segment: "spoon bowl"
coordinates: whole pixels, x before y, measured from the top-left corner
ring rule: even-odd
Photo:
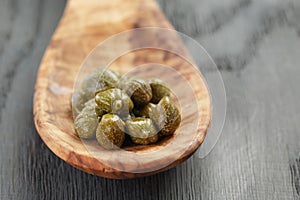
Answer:
[[[39,70],[36,83],[34,99],[34,119],[37,130],[43,141],[55,154],[68,163],[86,172],[103,177],[119,179],[139,177],[149,175],[163,171],[175,166],[188,158],[199,148],[205,137],[210,123],[212,110],[210,95],[204,80],[202,76],[191,60],[188,53],[179,37],[165,18],[156,3],[152,0],[134,0],[128,1],[114,0],[110,1],[84,0],[73,0],[68,2],[64,15],[46,51]],[[123,74],[129,74],[143,78],[160,78],[167,82],[177,99],[182,115],[182,121],[180,126],[173,136],[166,138],[158,143],[144,146],[129,146],[119,150],[106,150],[97,144],[97,140],[81,140],[75,133],[72,111],[70,105],[70,101],[74,85],[76,90],[82,79],[98,66],[104,66]],[[114,34],[135,28],[150,27],[161,27],[154,29],[139,29],[139,31],[128,31],[113,40],[104,41]],[[96,46],[102,42],[106,43],[98,52]]]

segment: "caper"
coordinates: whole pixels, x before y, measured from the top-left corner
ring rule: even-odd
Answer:
[[[136,117],[138,118],[133,118],[126,121],[126,130],[131,137],[131,139],[134,143],[146,145],[146,144],[155,143],[158,139],[158,137],[156,129],[151,119],[147,118],[146,118]]]
[[[140,106],[145,105],[151,100],[152,96],[152,90],[150,85],[145,81],[141,79],[130,79],[126,81],[125,82],[124,80],[125,84],[121,85],[121,88],[130,96],[134,103],[135,104]]]
[[[146,139],[142,138],[135,137],[131,137],[131,141],[136,144],[147,145],[147,144],[156,143],[158,139],[158,134],[155,135],[150,137]]]
[[[130,79],[132,79],[126,76],[121,76],[118,83],[117,88],[123,89],[123,87],[124,89],[126,84]]]
[[[98,118],[99,123],[103,115],[107,113],[108,112],[105,112],[102,108],[97,105],[95,107],[95,112]]]
[[[119,114],[120,116],[124,116],[129,114],[129,113],[133,108],[133,103],[127,94],[121,90],[117,88],[112,88],[96,93],[95,100],[97,104],[96,108],[95,109],[97,114],[100,119],[103,114],[108,113]]]
[[[181,121],[181,116],[179,111],[175,104],[172,103],[170,97],[166,96],[160,100],[160,101],[154,110],[153,119],[160,131],[159,136],[165,136],[172,135],[179,126]]]
[[[107,114],[103,115],[101,120],[97,128],[96,133],[96,138],[99,144],[106,149],[117,149],[122,146],[123,143],[125,138],[125,134],[124,132],[125,128],[125,124],[117,115],[111,114]]]
[[[87,98],[89,99],[93,98],[96,91],[105,90],[109,88],[112,88],[117,86],[120,78],[121,77],[119,74],[108,69],[103,68],[99,68],[88,76],[83,80],[81,89]]]
[[[128,113],[130,114],[125,115],[121,115],[120,118],[124,121],[128,120],[132,118],[135,118],[135,116],[133,112]]]
[[[152,118],[152,117],[154,113],[153,111],[156,107],[156,105],[152,103],[150,103],[146,104],[146,105],[142,107],[138,107],[134,108],[134,110],[133,111],[136,116],[141,117]]]
[[[96,114],[94,111],[95,103],[94,99],[92,99],[85,103],[83,110],[78,114],[78,115],[75,119],[75,123],[74,121],[75,127],[76,133],[77,133],[79,137],[87,139],[89,138],[93,138],[95,136],[95,132],[98,122]]]
[[[71,106],[74,116],[76,116],[81,112],[84,107],[84,105],[89,99],[88,100],[82,91],[78,91],[80,92],[74,92],[71,99]]]
[[[152,97],[151,102],[153,103],[157,103],[165,96],[169,96],[170,94],[170,90],[162,80],[158,79],[152,79],[149,81],[152,91]]]
[[[100,68],[83,80],[81,89],[72,95],[72,109],[75,116],[75,128],[78,135],[83,138],[90,138],[95,137],[100,145],[107,149],[117,149],[122,146],[126,137],[134,143],[144,145],[157,142],[159,137],[167,136],[173,134],[179,126],[181,121],[181,116],[179,111],[175,104],[173,104],[170,98],[170,90],[164,82],[159,79],[152,79],[148,81],[140,79],[123,77],[119,74],[106,69]]]

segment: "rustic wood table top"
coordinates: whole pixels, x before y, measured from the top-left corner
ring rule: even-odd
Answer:
[[[299,87],[300,75],[300,2],[296,0],[281,1],[277,0],[189,0],[185,1],[175,0],[159,0],[158,2],[166,16],[178,31],[183,32],[199,42],[209,53],[215,61],[222,74],[227,95],[227,114],[224,129],[216,145],[207,157],[201,159],[196,154],[182,164],[170,170],[148,177],[126,180],[111,180],[87,174],[67,164],[50,151],[42,141],[36,131],[33,121],[33,95],[37,71],[42,57],[52,35],[60,19],[66,2],[62,0],[0,0],[0,170],[0,199],[300,199],[300,193],[300,91]]]

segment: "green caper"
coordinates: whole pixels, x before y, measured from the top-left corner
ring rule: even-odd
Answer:
[[[118,83],[117,88],[123,89],[124,87],[125,89],[125,84],[132,78],[130,78],[126,76],[121,76]]]
[[[71,106],[74,116],[76,116],[81,112],[84,107],[84,105],[89,99],[88,100],[82,91],[78,91],[80,92],[74,92],[71,99]]]
[[[152,103],[147,103],[149,104],[144,105],[146,106],[134,108],[134,110],[133,111],[136,116],[141,117],[152,118],[152,117],[154,113],[153,111],[156,107],[156,105]]]
[[[170,96],[170,90],[162,80],[158,79],[152,79],[149,81],[152,91],[152,97],[151,102],[153,103],[157,103],[165,96]]]
[[[117,114],[121,116],[124,116],[129,114],[129,113],[133,108],[133,103],[127,94],[121,90],[117,88],[112,88],[96,93],[95,100],[97,104],[96,108],[95,109],[97,114],[100,119],[102,115],[106,113],[110,113]]]
[[[101,120],[97,128],[96,133],[96,138],[99,144],[106,149],[117,149],[122,146],[123,143],[125,138],[125,134],[124,132],[125,128],[125,124],[117,115],[111,114],[107,114],[103,115]]]
[[[134,103],[135,104],[140,106],[145,105],[151,100],[152,96],[152,90],[149,84],[145,81],[141,79],[130,79],[126,81],[125,82],[124,80],[125,84],[121,85],[121,88],[130,96]]]
[[[83,80],[81,89],[72,95],[72,109],[75,116],[75,128],[78,135],[83,138],[91,138],[95,137],[100,145],[107,149],[117,149],[122,146],[126,137],[134,143],[144,145],[157,142],[159,137],[167,136],[173,134],[179,126],[181,121],[181,116],[179,111],[175,104],[173,104],[170,98],[170,90],[164,82],[159,79],[152,79],[149,81],[138,79],[123,77],[119,74],[106,69],[100,68]],[[125,129],[128,134],[125,134]]]
[[[133,118],[126,121],[126,129],[128,133],[131,137],[131,139],[134,143],[146,145],[146,144],[155,143],[158,139],[158,137],[156,129],[151,119],[147,118],[136,117],[138,118]]]
[[[75,127],[76,133],[77,133],[79,137],[87,139],[89,138],[93,138],[95,136],[95,132],[98,122],[96,114],[94,110],[94,108],[96,104],[93,98],[87,102],[85,104],[83,109],[78,115],[75,119],[75,123],[74,121]]]
[[[98,118],[99,123],[103,115],[107,113],[108,112],[105,112],[102,108],[97,105],[95,107],[95,112]]]
[[[120,115],[120,118],[124,121],[128,120],[132,118],[135,118],[135,116],[133,112],[129,112],[131,113],[124,115]]]
[[[109,88],[112,88],[117,86],[120,78],[121,77],[119,74],[108,69],[103,68],[99,68],[88,76],[83,80],[81,89],[84,93],[86,97],[86,98],[90,99],[93,98],[96,91],[105,90]]]
[[[179,126],[181,121],[181,116],[179,111],[175,104],[172,103],[170,97],[166,96],[160,100],[160,101],[154,110],[153,118],[152,118],[155,123],[159,129],[160,131],[159,135],[161,136],[165,136],[172,135]]]

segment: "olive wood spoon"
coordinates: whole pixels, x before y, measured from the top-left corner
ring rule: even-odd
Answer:
[[[83,142],[75,133],[70,102],[74,82],[82,62],[92,49],[99,43],[112,35],[129,29],[145,27],[157,27],[173,29],[154,0],[69,0],[65,9],[64,14],[54,34],[41,62],[36,82],[34,98],[34,120],[37,131],[44,142],[56,155],[68,163],[86,172],[103,177],[118,179],[139,177],[154,174],[168,169],[184,161],[196,151],[204,139],[211,119],[212,111],[209,92],[202,77],[190,63],[184,62],[174,54],[157,50],[142,50],[128,55],[116,60],[112,65],[112,69],[124,73],[132,67],[149,62],[161,63],[169,66],[178,71],[188,80],[195,91],[195,97],[198,103],[198,108],[189,108],[189,117],[181,121],[181,126],[188,126],[201,111],[201,116],[196,130],[185,133],[195,139],[191,141],[186,141],[184,135],[177,134],[154,145],[132,147],[120,152],[103,150],[95,141]],[[153,38],[152,42],[158,42],[170,48],[180,48],[184,54],[188,54],[179,38],[175,37],[167,38]],[[125,45],[134,46],[139,39],[134,37],[116,45]],[[92,155],[91,151],[98,151],[99,157]],[[174,80],[174,84],[180,87],[180,83]],[[108,53],[114,49],[107,49]],[[168,146],[166,151],[163,146]]]

